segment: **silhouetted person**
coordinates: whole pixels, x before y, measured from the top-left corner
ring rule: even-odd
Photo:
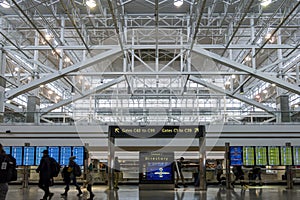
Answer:
[[[184,187],[188,187],[185,184],[184,177],[182,171],[184,158],[182,157],[178,160],[180,161],[175,161],[175,170],[177,177],[176,176],[175,188],[179,188],[178,184],[179,178],[180,176],[183,185]]]
[[[49,191],[49,189],[50,183],[53,178],[51,175],[51,163],[50,158],[48,154],[48,150],[44,150],[43,153],[40,163],[37,169],[36,170],[37,173],[39,173],[39,181],[38,186],[44,191],[44,195],[42,199],[40,200],[47,200],[47,198],[51,199],[54,194]]]
[[[78,191],[77,197],[78,195],[79,197],[82,193],[82,192],[79,185],[78,186],[76,178],[76,174],[75,170],[77,169],[77,164],[74,160],[77,158],[75,156],[71,156],[69,159],[69,163],[68,166],[64,167],[62,173],[63,179],[66,185],[65,190],[65,192],[60,195],[65,196],[67,196],[68,195],[69,187],[72,180],[72,183],[76,188]]]
[[[121,173],[120,168],[120,163],[118,157],[115,158],[114,167],[114,189],[119,189],[118,184],[120,176],[120,171]]]
[[[233,173],[235,177],[234,182],[233,180],[231,184],[233,188],[235,183],[235,182],[239,180],[240,180],[240,184],[242,187],[242,189],[246,189],[244,188],[247,187],[244,181],[244,173],[241,166],[234,166],[233,169]]]

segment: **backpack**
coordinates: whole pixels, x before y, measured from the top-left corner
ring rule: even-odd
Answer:
[[[17,179],[17,178],[16,159],[10,155],[1,155],[0,158],[0,183],[6,183],[12,181],[16,181]]]
[[[57,177],[60,171],[61,166],[60,165],[54,158],[50,157],[50,163],[51,173],[51,177]]]
[[[80,177],[82,173],[81,174],[81,169],[79,165],[77,164],[76,163],[73,170],[75,170],[73,172],[76,177]]]

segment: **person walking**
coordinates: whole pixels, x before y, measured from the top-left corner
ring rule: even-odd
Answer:
[[[219,185],[221,185],[221,176],[223,173],[223,167],[221,161],[219,161],[217,162],[216,171],[216,175],[217,177],[216,178],[218,182]]]
[[[182,183],[184,187],[187,187],[185,183],[184,178],[182,171],[184,158],[182,157],[178,160],[180,161],[175,161],[175,171],[177,176],[176,177],[175,188],[179,188],[178,184],[179,180],[179,176],[181,179]]]
[[[121,173],[120,168],[120,163],[118,157],[115,157],[114,168],[114,189],[119,189],[118,184],[120,176],[120,171]]]
[[[63,168],[62,174],[64,183],[66,184],[65,191],[65,192],[60,195],[65,197],[69,194],[68,193],[70,186],[71,180],[72,182],[72,183],[76,188],[78,191],[77,197],[78,195],[79,197],[82,193],[82,192],[79,185],[78,184],[76,178],[78,172],[79,174],[78,170],[80,170],[80,168],[74,160],[77,158],[75,156],[71,156],[69,159],[69,164]]]
[[[37,173],[39,173],[39,181],[38,186],[44,191],[44,195],[42,199],[40,200],[47,200],[48,196],[49,198],[49,200],[53,197],[54,193],[51,193],[49,190],[50,185],[51,181],[53,178],[51,175],[51,163],[48,150],[44,150],[43,153],[40,163],[37,169],[36,170]]]
[[[240,180],[240,184],[242,188],[243,189],[247,189],[247,186],[244,180],[244,173],[241,166],[234,166],[233,169],[233,173],[235,177],[235,178],[234,182],[233,180],[231,184],[234,189],[234,185],[236,181]]]
[[[94,181],[94,179],[92,173],[93,169],[92,165],[90,165],[87,170],[85,185],[87,185],[87,191],[89,192],[90,196],[87,200],[93,200],[94,196],[95,196],[93,192],[92,193],[92,188]]]
[[[6,154],[1,143],[0,144],[0,162],[1,166],[0,179],[0,200],[5,200],[6,198],[6,197],[8,190],[8,181],[6,179],[6,169],[2,169],[2,163],[4,162]]]

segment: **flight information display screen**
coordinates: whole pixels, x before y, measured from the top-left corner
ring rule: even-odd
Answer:
[[[48,146],[49,156],[53,158],[58,162],[59,162],[59,147],[55,146],[50,146],[49,148]]]
[[[299,166],[300,166],[300,146],[297,146],[293,147],[293,153],[294,161],[294,165]]]
[[[241,166],[243,165],[243,161],[242,156],[243,156],[242,147],[238,146],[231,146],[230,149],[230,156],[229,154],[230,164],[232,166]]]
[[[268,164],[271,166],[279,166],[280,164],[280,154],[279,147],[273,146],[269,146],[268,149]]]
[[[33,166],[35,163],[35,147],[31,146],[25,146],[24,149],[23,161],[23,165],[28,166]]]
[[[163,184],[174,184],[174,171],[173,167],[174,159],[174,153],[172,152],[140,152],[140,183],[144,183]]]
[[[48,149],[47,148],[46,146],[37,146],[36,149],[36,154],[35,165],[39,165],[42,157],[43,155],[43,151]]]
[[[267,159],[267,147],[261,147],[257,146],[256,148],[255,146],[256,163],[256,165],[261,166],[266,166],[268,164]]]
[[[243,147],[243,164],[246,166],[254,166],[255,164],[255,160],[254,147]]]
[[[11,152],[12,150],[11,154],[16,160],[16,164],[17,166],[21,166],[22,165],[23,153],[23,147],[19,146],[12,146]]]
[[[280,154],[281,156],[281,165],[293,165],[292,154],[292,147],[284,146],[285,147],[281,147],[281,152],[280,150],[281,154]]]
[[[80,146],[81,147],[75,147],[77,146],[73,147],[73,154],[71,155],[76,156],[75,162],[80,166],[83,166],[84,164],[84,147]]]
[[[72,150],[70,146],[62,146],[60,149],[60,165],[64,166],[68,165],[69,161],[69,157],[70,158],[72,154]]]
[[[6,154],[11,154],[10,146],[4,146],[3,149],[4,150]]]

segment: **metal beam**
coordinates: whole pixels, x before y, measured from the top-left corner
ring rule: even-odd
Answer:
[[[13,98],[21,94],[40,86],[42,84],[46,84],[50,82],[54,81],[69,73],[83,69],[93,65],[106,58],[106,57],[114,55],[121,52],[119,47],[102,53],[98,55],[91,58],[85,60],[72,66],[66,68],[56,72],[50,75],[36,79],[25,85],[23,85],[15,89],[10,90],[5,93],[5,97],[8,99]]]
[[[257,49],[260,47],[256,44],[230,44],[227,49],[253,49],[253,48]],[[264,46],[264,49],[290,49],[294,50],[296,47],[288,44],[268,44]],[[28,45],[26,46],[20,46],[19,49],[24,50],[51,50],[51,47],[43,45]],[[194,46],[195,48],[214,49],[225,49],[225,46],[220,44],[195,44]],[[168,45],[159,44],[158,47],[160,49],[183,49],[181,48],[188,49],[189,45],[184,44],[182,45],[178,44]],[[148,45],[141,45],[135,44],[137,45],[125,45],[124,48],[127,49],[155,49],[157,45],[146,44]],[[120,47],[119,45],[90,45],[89,48],[91,50],[107,50]],[[65,50],[84,50],[86,49],[84,45],[73,45],[63,46],[59,45],[55,47],[58,49]],[[18,50],[18,48],[14,46],[7,45],[0,48],[7,50]]]
[[[213,90],[227,95],[228,96],[232,98],[237,99],[245,103],[252,105],[268,112],[269,113],[274,114],[275,110],[272,108],[264,105],[258,102],[251,99],[246,98],[243,96],[239,94],[232,94],[231,92],[217,86],[211,83],[206,82],[201,79],[194,76],[190,76],[189,80],[193,81],[194,82],[202,85],[208,88]]]
[[[215,53],[199,48],[194,48],[193,51],[209,58],[219,63],[239,71],[243,71],[248,73],[255,77],[270,83],[276,83],[276,85],[282,88],[300,95],[300,87],[296,86],[281,79],[271,76],[268,74],[264,72],[254,69],[242,64],[221,56]]]
[[[107,83],[105,83],[93,89],[82,93],[82,95],[75,95],[71,98],[63,100],[58,103],[48,107],[41,110],[41,114],[45,114],[53,110],[58,108],[69,104],[74,101],[76,101],[92,94],[98,92],[100,92],[108,88],[125,80],[124,76],[119,77]]]

